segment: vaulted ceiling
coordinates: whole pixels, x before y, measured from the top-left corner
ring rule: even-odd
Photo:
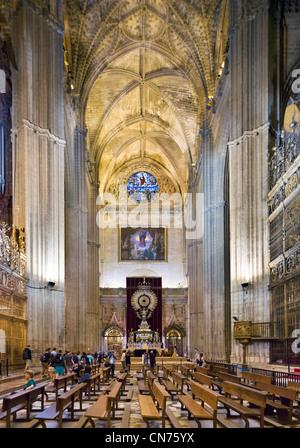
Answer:
[[[196,162],[200,145],[199,131],[209,98],[214,98],[227,42],[228,16],[227,0],[102,0],[68,0],[65,4],[64,19],[66,32],[65,37],[66,63],[73,91],[80,99],[85,115],[85,121],[88,131],[87,145],[90,157],[97,163],[102,189],[106,189],[111,179],[124,168],[130,174],[139,167],[151,171],[151,166],[161,170],[181,191],[186,189],[190,164]]]

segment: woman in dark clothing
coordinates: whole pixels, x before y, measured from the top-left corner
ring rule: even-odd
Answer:
[[[125,357],[125,361],[126,369],[129,373],[130,371],[130,363],[131,365],[130,357],[130,353],[131,352],[127,351]]]

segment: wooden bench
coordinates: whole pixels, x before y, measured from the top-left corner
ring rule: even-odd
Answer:
[[[213,378],[210,376],[199,372],[195,372],[193,378],[194,381],[198,382],[203,385],[205,385],[212,389],[212,384]]]
[[[296,392],[296,400],[297,404],[296,405],[296,409],[293,410],[293,414],[300,422],[300,383],[293,381],[288,381],[288,385],[287,385],[286,389],[291,390],[295,390]]]
[[[109,381],[110,367],[108,366],[106,367],[105,365],[103,368],[103,382],[105,383],[109,383]]]
[[[117,377],[117,381],[118,381],[122,383],[121,390],[121,395],[124,395],[126,391],[126,385],[128,374],[128,373],[126,370],[124,373],[120,373]]]
[[[136,372],[136,376],[137,380],[145,380],[146,374],[146,373],[149,369],[147,365],[143,365],[142,369],[137,370]]]
[[[264,427],[264,411],[266,407],[267,394],[265,392],[256,390],[252,388],[231,382],[224,381],[222,387],[225,397],[221,396],[220,395],[219,402],[223,404],[227,412],[227,419],[229,419],[231,410],[239,414],[239,416],[245,421],[245,427],[249,428],[249,418],[259,419],[260,427]],[[255,406],[256,407],[251,407],[243,403],[245,402]],[[232,399],[235,397],[239,399]]]
[[[184,394],[184,393],[183,388],[184,390],[184,384],[189,381],[187,379],[183,374],[181,374],[178,372],[173,372],[173,380],[176,387],[177,387],[178,393],[179,394],[181,395]]]
[[[192,374],[192,370],[190,368],[183,365],[182,365],[180,369],[183,375],[184,375],[188,378],[190,378]]]
[[[172,372],[177,371],[178,371],[179,367],[179,364],[172,364],[168,365],[164,365],[163,367],[164,379],[168,380],[169,376],[172,376]]]
[[[26,420],[30,421],[30,416],[31,408],[33,401],[37,399],[41,394],[41,410],[45,409],[44,408],[44,399],[46,386],[48,385],[48,382],[44,382],[36,385],[34,389],[19,391],[9,396],[3,397],[2,408],[0,415],[0,420],[6,418],[6,428],[10,428],[11,422],[11,417],[12,415],[15,422],[17,412],[22,409],[26,409]]]
[[[91,400],[91,395],[96,396],[96,386],[99,393],[100,389],[101,380],[103,377],[103,373],[100,371],[91,376],[87,381],[85,384],[85,395],[87,396],[87,400]]]
[[[141,413],[142,418],[146,424],[147,428],[150,428],[150,420],[162,420],[162,428],[165,428],[166,412],[166,402],[167,398],[171,398],[167,391],[165,389],[158,381],[154,381],[152,390],[153,396],[139,395],[139,402]],[[161,413],[159,412],[161,409]]]
[[[200,366],[197,366],[195,372],[194,371],[193,375],[197,372],[210,376],[212,376],[211,371],[209,368]]]
[[[93,428],[95,428],[95,423],[93,419],[95,418],[101,420],[107,420],[107,427],[110,428],[111,422],[111,411],[113,404],[113,398],[108,394],[101,394],[96,402],[86,410],[84,415],[83,415],[78,423],[75,427],[81,427],[81,428],[85,427],[87,423],[90,423]]]
[[[115,411],[118,406],[117,402],[121,388],[121,382],[115,381],[112,386],[103,391],[102,391],[95,404],[88,408],[83,416],[71,428],[85,428],[89,423],[94,429],[95,423],[93,419],[106,420],[107,422],[107,427],[110,428],[112,419],[118,419],[115,415]],[[126,402],[121,419],[120,428],[129,428],[130,408],[130,404]]]
[[[73,388],[63,393],[58,397],[56,402],[42,412],[36,415],[35,418],[43,428],[46,428],[45,420],[58,420],[59,428],[62,428],[63,421],[68,419],[63,419],[63,413],[67,408],[71,414],[70,420],[74,420],[74,407],[75,401],[79,398],[80,405],[78,410],[82,412],[82,392],[86,384],[82,383],[77,385]]]
[[[266,403],[266,410],[264,414],[272,416],[275,410],[279,422],[283,424],[291,424],[292,420],[293,408],[294,402],[297,396],[297,391],[278,386],[271,384],[256,382],[254,387],[259,390],[268,392],[268,397]]]
[[[174,382],[171,381],[167,379],[168,380],[163,380],[163,384],[166,390],[170,395],[172,400],[178,395],[181,391]],[[173,372],[173,376],[174,374],[176,372]]]
[[[151,393],[151,392],[148,381],[146,380],[148,379],[147,374],[149,371],[149,369],[145,366],[143,366],[143,379],[139,379],[137,383],[138,388],[139,390],[139,394],[143,394],[150,395]]]
[[[220,372],[217,377],[215,377],[212,381],[212,388],[217,387],[217,388],[219,391],[219,393],[222,393],[222,383],[223,385],[224,381],[231,382],[238,384],[241,384],[241,377],[237,377],[236,375]]]
[[[242,379],[241,383],[247,385],[255,385],[256,382],[262,383],[271,384],[271,380],[272,380],[271,376],[264,375],[250,372],[244,372],[246,371],[242,372]]]
[[[300,383],[292,381],[288,381],[288,384],[286,388],[289,389],[298,391],[297,392],[297,397],[300,397]]]
[[[186,409],[188,412],[188,419],[190,420],[193,418],[196,422],[199,428],[201,427],[201,420],[213,420],[213,427],[216,428],[217,426],[217,414],[218,402],[220,395],[216,392],[192,380],[191,381],[191,391],[192,395],[178,395],[178,398],[181,403],[181,410]],[[205,408],[205,404],[211,409],[209,410]],[[196,401],[195,398],[196,396],[201,402]]]
[[[45,394],[46,392],[46,401],[55,401],[56,403],[59,393],[59,389],[63,389],[65,393],[67,389],[67,385],[71,382],[72,386],[74,384],[75,380],[75,373],[70,373],[59,378],[55,378],[53,383],[54,384],[46,388]],[[54,400],[50,400],[48,394],[50,393],[55,393],[55,398]]]
[[[115,413],[118,408],[118,404],[120,400],[122,386],[122,382],[120,382],[116,380],[104,391],[106,394],[110,399],[111,403],[110,407],[112,411],[112,418],[114,419],[116,418]]]

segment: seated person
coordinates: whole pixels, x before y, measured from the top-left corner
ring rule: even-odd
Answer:
[[[90,365],[87,365],[85,368],[84,373],[80,380],[78,381],[76,385],[71,386],[71,388],[75,387],[77,385],[82,383],[86,383],[87,381],[91,376],[91,369]]]
[[[29,390],[33,389],[36,385],[36,384],[33,378],[34,374],[35,373],[31,370],[27,370],[24,375],[27,382],[24,387],[24,390]]]
[[[77,382],[79,378],[80,380],[80,374],[81,370],[85,369],[84,368],[83,361],[79,361],[79,363],[74,365],[72,369],[72,373],[73,372],[76,374],[74,379],[75,379],[76,383]]]

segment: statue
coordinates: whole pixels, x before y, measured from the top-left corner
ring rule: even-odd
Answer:
[[[158,329],[157,329],[154,334],[154,341],[155,343],[159,343],[160,342],[159,331]]]
[[[127,342],[131,343],[134,343],[134,333],[132,327],[131,330],[129,333],[129,341]]]

